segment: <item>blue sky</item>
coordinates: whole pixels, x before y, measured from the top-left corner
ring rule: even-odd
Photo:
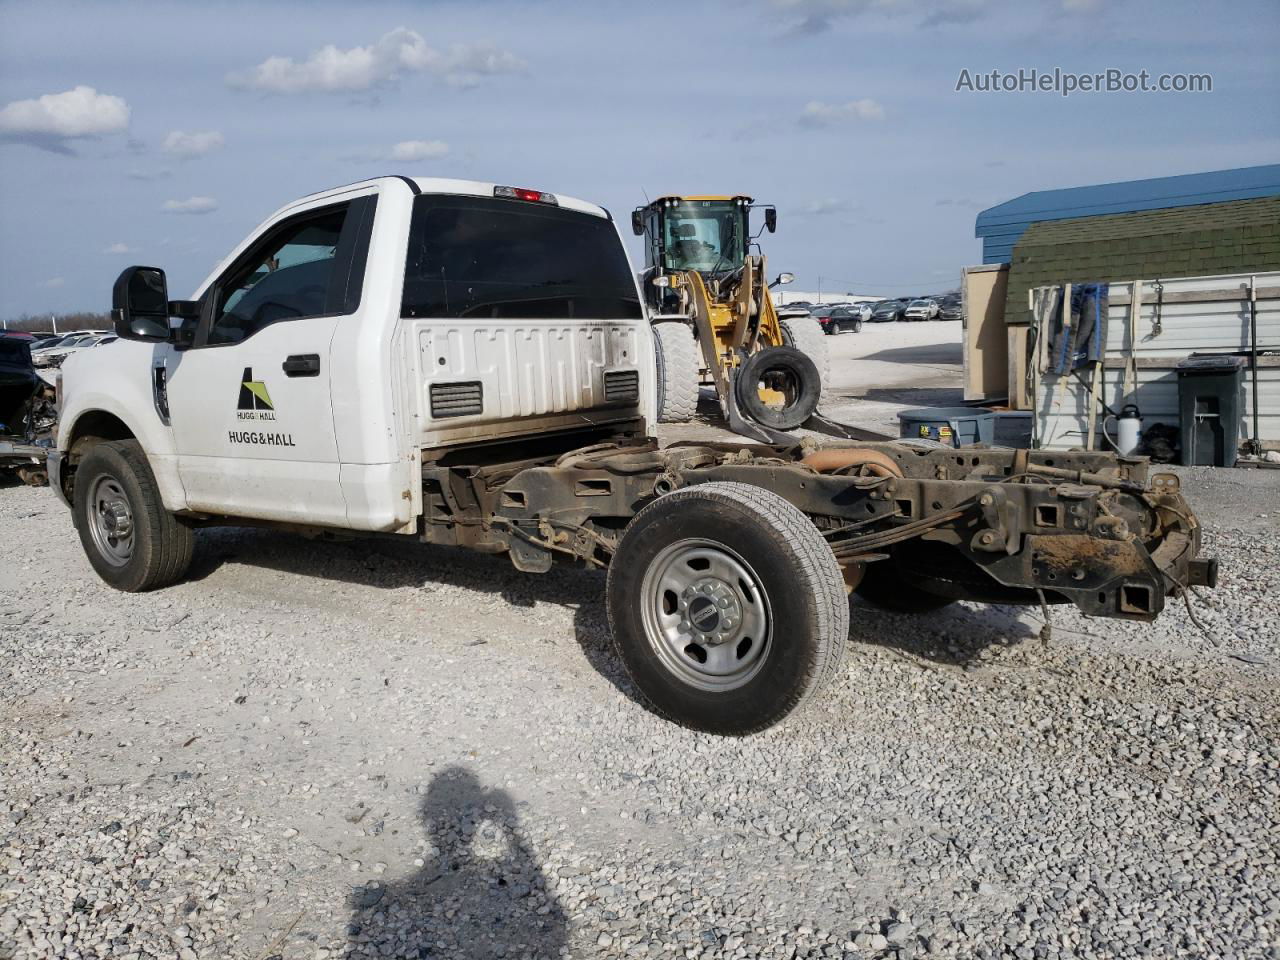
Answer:
[[[772,270],[794,270],[798,286],[892,294],[944,289],[982,256],[972,228],[977,210],[1031,190],[1276,162],[1280,155],[1280,4],[1270,0],[1221,4],[1108,0],[750,0],[736,3],[369,2],[29,3],[0,3],[0,314],[106,308],[115,274],[132,262],[166,267],[174,296],[185,295],[266,213],[304,193],[383,173],[468,177],[564,192],[602,203],[623,220],[648,192],[745,192],[779,207],[779,232],[764,239]],[[957,93],[959,73],[1057,68],[1082,74],[1106,70],[1212,74],[1211,93]]]

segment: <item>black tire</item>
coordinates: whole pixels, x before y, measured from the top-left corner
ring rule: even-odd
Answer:
[[[699,393],[700,352],[691,327],[679,322],[666,322],[653,325],[657,372],[658,421],[665,423],[688,422],[695,417]]]
[[[856,590],[859,597],[876,607],[896,613],[930,613],[947,607],[956,601],[920,589],[901,576],[891,559],[868,563],[864,576]]]
[[[817,368],[822,386],[826,384],[829,374],[829,356],[822,326],[817,319],[810,316],[791,316],[779,318],[779,326],[784,346],[794,347],[811,358]]]
[[[779,430],[789,430],[800,426],[814,413],[820,400],[821,382],[817,367],[809,356],[794,347],[767,347],[750,356],[739,369],[734,379],[735,394],[739,407],[748,418]],[[758,393],[762,384],[785,394],[785,404],[780,407],[768,406]]]
[[[853,321],[853,333],[860,333],[863,328],[863,320],[860,318],[858,318]]]
[[[97,573],[109,585],[124,592],[141,592],[169,585],[182,578],[189,568],[194,550],[194,530],[166,510],[145,455],[136,440],[104,442],[91,448],[79,465],[75,475],[73,516],[85,553]],[[117,535],[114,541],[118,552],[112,552],[108,525]],[[129,530],[127,549],[119,532]]]
[[[768,728],[811,701],[838,671],[848,634],[848,606],[840,570],[827,542],[804,513],[771,491],[743,483],[719,482],[684,488],[653,501],[630,522],[609,567],[607,587],[608,615],[615,649],[634,683],[656,712],[689,728],[724,735],[745,735]],[[735,593],[727,615],[716,609],[715,625],[729,632],[736,614],[740,631],[759,628],[765,639],[729,634],[723,643],[700,645],[688,622],[666,627],[674,641],[662,632],[660,616],[695,619],[694,606],[682,607],[681,596],[660,587],[685,574],[696,579],[687,591],[693,604],[700,600],[698,583],[713,580]],[[686,564],[680,551],[700,551],[742,565],[748,579],[719,578],[708,572],[700,582],[696,555]],[[727,682],[704,676],[709,648],[740,673]],[[694,647],[703,650],[704,661],[699,665]],[[659,576],[669,568],[672,578]]]

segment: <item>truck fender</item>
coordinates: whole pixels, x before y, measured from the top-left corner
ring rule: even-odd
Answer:
[[[150,415],[139,416],[137,410],[129,410],[128,405],[111,395],[92,391],[82,393],[77,391],[74,400],[74,408],[62,410],[58,426],[57,447],[63,463],[60,473],[64,486],[73,476],[78,460],[90,442],[133,439],[139,443],[153,472],[166,509],[176,512],[187,508],[185,489],[181,483],[171,431],[154,412],[150,397],[146,397],[146,410]]]

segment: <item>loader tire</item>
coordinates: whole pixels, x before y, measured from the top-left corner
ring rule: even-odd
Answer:
[[[691,328],[682,322],[656,323],[653,328],[657,366],[657,405],[659,422],[668,423],[688,422],[694,418],[699,397],[700,365],[698,346]]]
[[[847,638],[849,612],[839,565],[821,533],[800,510],[770,490],[739,482],[715,482],[680,489],[651,502],[629,523],[608,571],[607,606],[614,647],[635,685],[656,712],[689,728],[724,735],[746,735],[768,728],[809,703],[838,672]]]
[[[915,587],[899,574],[892,558],[868,564],[865,572],[856,590],[857,595],[873,606],[895,613],[916,614],[931,613],[953,604],[954,600]]]
[[[751,355],[738,370],[734,378],[735,397],[741,411],[750,419],[778,430],[791,430],[802,425],[816,410],[820,399],[821,383],[817,368],[810,357],[796,348],[783,346],[765,348]],[[761,395],[761,387],[784,394],[785,402],[780,406],[769,403]]]
[[[80,463],[75,474],[73,516],[85,552],[93,568],[108,585],[125,592],[140,592],[167,586],[184,577],[190,565],[194,548],[194,533],[191,527],[166,510],[147,459],[136,440],[104,442],[91,448]]]
[[[818,371],[820,382],[820,391],[826,393],[829,373],[829,365],[827,341],[821,325],[817,320],[809,316],[780,318],[779,323],[783,337],[784,345],[793,347],[810,357]]]

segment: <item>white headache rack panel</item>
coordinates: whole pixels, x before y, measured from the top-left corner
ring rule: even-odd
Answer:
[[[1239,433],[1241,442],[1253,436],[1253,384],[1247,355],[1251,345],[1250,286],[1256,295],[1258,367],[1258,437],[1266,447],[1280,444],[1280,272],[1251,275],[1239,274],[1165,280],[1137,280],[1141,294],[1136,310],[1132,304],[1133,283],[1110,283],[1106,338],[1098,399],[1117,412],[1128,403],[1140,409],[1144,431],[1156,422],[1179,427],[1178,378],[1174,367],[1193,353],[1245,355]],[[1040,448],[1060,450],[1089,447],[1090,373],[1088,366],[1061,377],[1043,370],[1040,351],[1029,362],[1035,370],[1035,434]],[[1104,415],[1097,410],[1092,449],[1112,449],[1103,436]],[[1031,291],[1033,299],[1060,288],[1049,287]],[[1114,422],[1107,427],[1114,437]]]

